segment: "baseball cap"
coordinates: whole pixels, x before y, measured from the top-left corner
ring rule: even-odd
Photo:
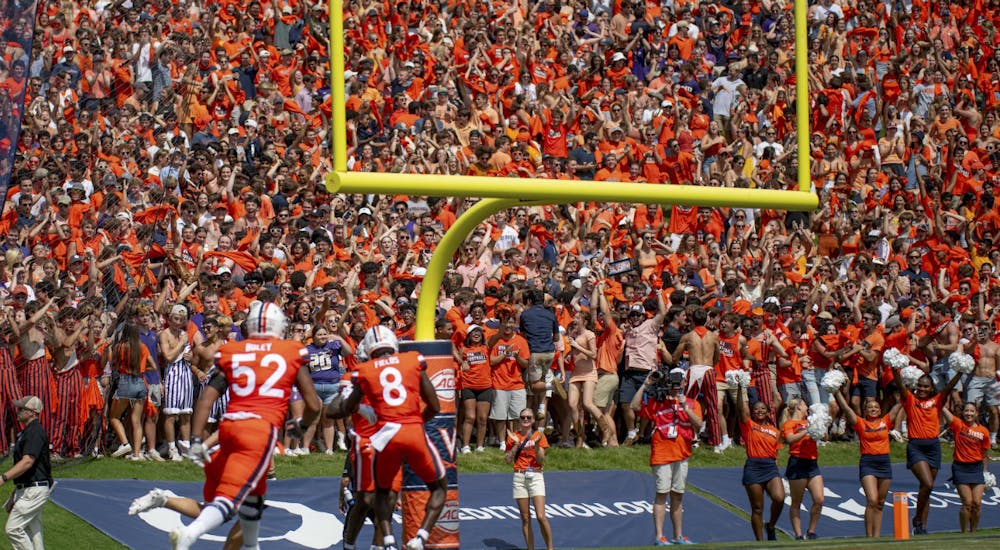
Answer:
[[[30,410],[36,413],[40,413],[44,407],[42,401],[36,396],[30,395],[14,401],[14,405],[19,409],[23,409]]]
[[[643,315],[646,313],[641,305],[635,305],[630,308],[630,309],[628,313],[630,316],[635,315]]]
[[[63,51],[64,53],[75,52],[75,50],[73,46],[71,45],[66,45],[63,49]]]
[[[468,326],[467,333],[472,334],[470,333],[474,330],[478,330],[482,331],[483,329],[482,327],[476,324],[472,324]]]
[[[79,255],[73,255],[70,259],[70,264],[79,262],[83,262],[83,257]]]
[[[612,62],[617,61],[624,61],[627,59],[625,55],[624,54],[620,52],[616,52],[612,57]]]
[[[216,271],[216,275],[229,274],[233,273],[232,272],[230,268],[226,266],[222,266]]]
[[[902,326],[902,323],[898,315],[892,315],[885,321],[884,325],[886,329],[891,329],[896,328]]]
[[[73,202],[72,201],[67,195],[61,195],[57,200],[57,204],[60,205],[69,205]]]
[[[366,207],[362,207],[362,208],[358,210],[358,215],[364,215],[366,214],[370,216],[372,215],[372,211],[370,208]]]
[[[245,127],[252,128],[256,128],[258,127],[258,123],[254,119],[250,118],[249,120],[248,118],[244,124]]]
[[[187,318],[188,314],[188,310],[185,306],[180,304],[176,304],[171,308],[170,313],[171,316],[181,316]]]

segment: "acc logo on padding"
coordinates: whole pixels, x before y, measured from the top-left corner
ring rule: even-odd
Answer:
[[[456,382],[454,370],[450,369],[442,369],[430,376],[430,380],[437,392],[440,399],[447,401],[455,401],[455,396]]]

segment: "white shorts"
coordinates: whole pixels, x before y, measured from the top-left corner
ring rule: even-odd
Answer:
[[[966,402],[970,402],[980,404],[984,404],[987,406],[996,406],[1000,405],[1000,400],[992,398],[999,393],[990,390],[993,385],[1000,385],[1000,381],[990,377],[973,377],[967,385],[967,389]]]
[[[526,393],[526,389],[508,390],[504,390],[496,389],[489,416],[490,420],[507,420],[516,419],[522,410],[527,407]]]
[[[688,471],[688,459],[661,465],[656,465],[652,466],[652,470],[655,477],[655,490],[657,494],[665,494],[671,492],[681,494],[685,493],[686,479]]]
[[[536,471],[527,473],[515,472],[513,479],[513,498],[517,499],[532,498],[538,496],[545,496],[545,487],[544,478],[542,472]]]

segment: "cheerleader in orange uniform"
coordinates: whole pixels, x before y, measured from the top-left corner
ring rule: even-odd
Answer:
[[[990,437],[989,430],[978,423],[979,409],[977,403],[966,403],[962,409],[961,417],[956,417],[946,407],[941,410],[942,416],[954,434],[954,453],[952,467],[952,478],[962,502],[960,513],[960,528],[962,532],[977,532],[985,486],[984,476],[989,460],[987,454],[990,448]]]
[[[760,401],[753,402],[752,407],[748,407],[744,396],[745,388],[737,387],[737,405],[741,434],[747,453],[747,459],[744,466],[742,481],[750,501],[752,526],[756,540],[761,541],[766,528],[767,540],[776,540],[776,524],[782,511],[785,495],[785,491],[777,466],[777,452],[781,446],[779,429],[769,420],[770,412],[766,404]],[[771,499],[770,519],[764,526],[763,519],[764,495],[765,489]]]
[[[956,373],[941,392],[934,394],[935,384],[931,377],[926,375],[920,378],[913,393],[896,377],[902,394],[902,405],[908,422],[907,467],[915,476],[919,484],[917,500],[913,520],[913,535],[926,534],[926,522],[929,509],[929,499],[941,462],[941,450],[939,438],[940,426],[940,412],[944,407],[946,401],[961,375]]]
[[[782,436],[785,442],[789,444],[789,458],[785,473],[791,494],[790,509],[790,521],[796,540],[817,539],[816,528],[821,515],[824,499],[823,479],[818,466],[818,452],[817,443],[807,434],[808,419],[808,408],[801,398],[794,398],[788,401],[787,410],[791,417],[782,426]],[[807,489],[812,499],[808,530],[804,536],[801,530],[800,506]]]
[[[883,416],[881,407],[877,400],[869,399],[863,404],[864,418],[859,418],[847,403],[841,392],[837,391],[833,393],[845,416],[849,425],[854,429],[858,436],[861,454],[859,465],[859,478],[866,497],[865,521],[866,537],[879,537],[882,521],[883,508],[891,483],[892,475],[889,452],[889,434],[901,410],[900,405],[895,405],[889,413]]]

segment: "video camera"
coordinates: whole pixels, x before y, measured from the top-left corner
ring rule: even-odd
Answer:
[[[671,370],[669,366],[663,365],[650,374],[651,385],[648,391],[656,401],[663,401],[670,397],[671,390],[678,389],[683,386],[684,372],[679,369],[675,369]]]

